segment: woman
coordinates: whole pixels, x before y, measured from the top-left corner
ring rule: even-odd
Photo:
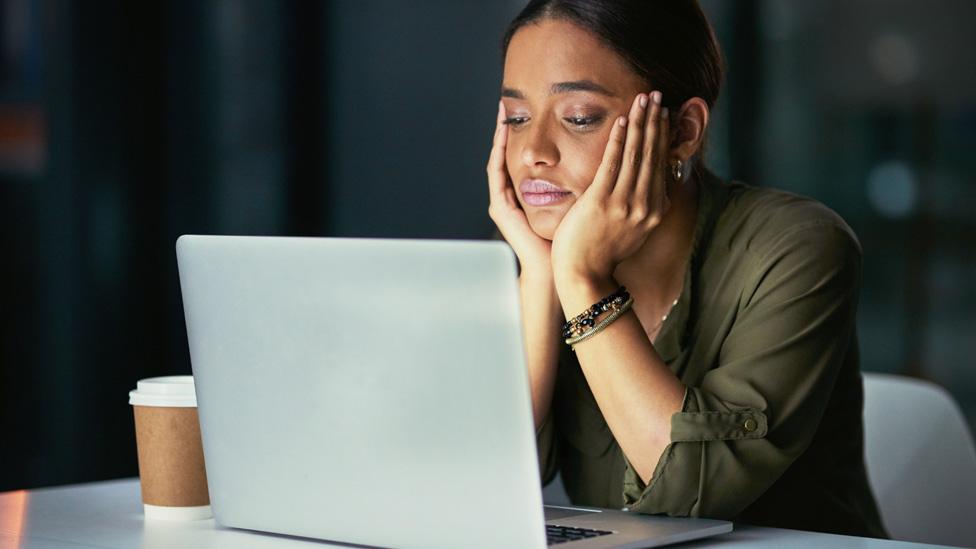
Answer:
[[[721,79],[721,60],[713,31],[695,1],[585,0],[533,0],[512,23],[504,39],[504,73],[494,143],[488,165],[491,217],[519,258],[525,338],[544,483],[559,471],[574,503],[604,507],[625,507],[637,512],[730,519],[752,524],[887,538],[867,482],[863,459],[862,396],[855,331],[855,314],[860,272],[860,245],[842,218],[817,202],[786,193],[718,181],[701,163],[702,148]]]

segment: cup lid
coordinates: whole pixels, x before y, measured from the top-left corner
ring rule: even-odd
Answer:
[[[197,407],[196,396],[193,376],[185,375],[181,376],[166,376],[142,379],[137,382],[137,388],[129,393],[129,404],[139,406],[180,407]]]

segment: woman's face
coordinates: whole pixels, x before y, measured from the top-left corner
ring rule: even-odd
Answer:
[[[511,39],[505,60],[502,91],[509,131],[505,161],[519,201],[526,213],[530,226],[541,237],[551,240],[560,221],[575,201],[591,184],[601,161],[612,125],[618,116],[626,115],[638,93],[651,91],[623,59],[588,32],[571,23],[558,20],[545,20],[520,28]]]

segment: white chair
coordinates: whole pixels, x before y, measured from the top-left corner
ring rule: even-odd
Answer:
[[[548,505],[569,506],[572,504],[566,492],[562,482],[560,473],[557,473],[552,482],[543,488],[543,502]]]
[[[864,373],[864,392],[865,457],[869,481],[873,490],[885,525],[894,540],[976,547],[976,447],[959,407],[945,389],[925,381],[890,374]]]

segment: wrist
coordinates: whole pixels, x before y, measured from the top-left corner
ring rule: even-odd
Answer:
[[[598,273],[591,270],[561,268],[563,269],[554,269],[553,278],[553,282],[558,292],[569,291],[603,290],[612,285],[610,292],[619,286],[611,275]]]
[[[566,262],[554,261],[551,268],[554,280],[557,286],[564,285],[602,285],[607,281],[612,281],[612,275],[614,270],[612,266],[596,266],[589,264],[573,264]]]
[[[528,272],[523,270],[519,277],[519,286],[521,295],[524,303],[528,300],[536,303],[543,302],[547,303],[546,307],[550,310],[550,314],[555,317],[562,313],[557,293],[551,272],[533,271]]]
[[[527,269],[523,268],[519,276],[519,281],[521,285],[526,285],[538,287],[543,286],[554,286],[554,281],[553,272],[549,268]]]
[[[610,277],[597,277],[589,275],[564,275],[557,281],[556,290],[566,318],[573,318],[601,299],[611,294],[619,288],[619,284]]]

